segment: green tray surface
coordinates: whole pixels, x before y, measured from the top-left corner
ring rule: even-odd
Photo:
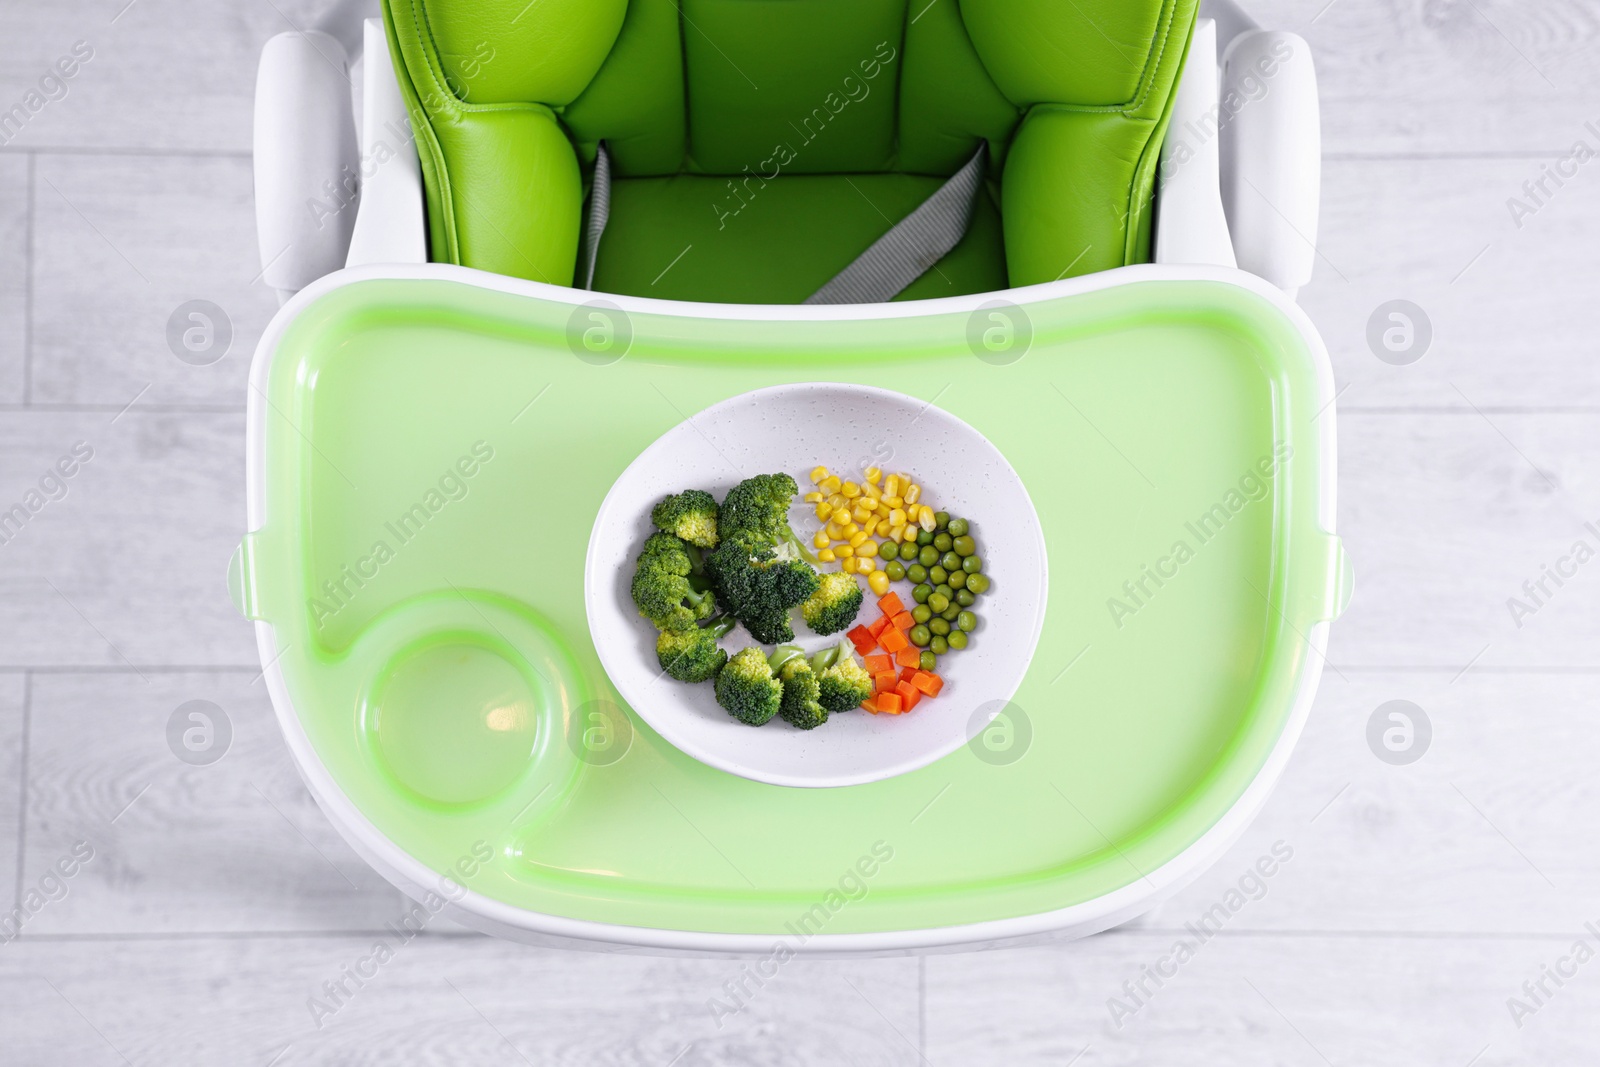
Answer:
[[[1283,732],[1310,650],[1303,635],[1333,612],[1337,543],[1317,523],[1322,484],[1315,361],[1286,314],[1243,288],[1215,281],[1142,281],[1025,304],[1034,338],[1024,357],[1005,365],[974,357],[966,312],[878,320],[779,322],[631,312],[632,346],[615,363],[578,358],[569,346],[570,303],[435,280],[363,280],[334,289],[302,309],[273,352],[262,417],[264,524],[246,538],[255,616],[273,626],[292,709],[334,782],[381,833],[425,865],[501,902],[554,916],[659,929],[780,934],[827,901],[827,934],[949,926],[1039,913],[1089,901],[1133,882],[1192,846],[1241,797]],[[593,651],[583,603],[584,559],[595,514],[615,478],[653,439],[697,411],[743,391],[794,381],[864,382],[921,397],[967,421],[999,447],[1027,485],[1048,540],[1049,597],[1037,652],[1013,699],[1032,732],[1021,758],[997,765],[965,748],[918,771],[873,784],[817,791],[769,786],[714,770],[677,751],[630,713],[631,743],[615,762],[576,760],[564,734],[585,728],[577,709],[619,699]],[[395,642],[476,644],[530,665],[525,699],[551,711],[527,772],[477,803],[439,804],[402,787],[379,755],[367,702],[393,670]],[[493,450],[416,535],[401,543],[392,526],[476,448]],[[1193,553],[1167,582],[1118,620],[1107,602],[1184,541]],[[392,553],[331,615],[324,589],[383,541]],[[1240,506],[1204,541],[1193,524],[1217,504]],[[1280,460],[1255,500],[1247,476],[1276,454]],[[936,495],[938,471],[917,471]],[[490,863],[461,863],[487,846]],[[886,440],[916,428],[885,426]]]

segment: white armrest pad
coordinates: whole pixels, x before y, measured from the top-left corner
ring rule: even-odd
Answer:
[[[293,292],[343,265],[354,221],[359,178],[355,130],[351,116],[347,56],[341,43],[326,34],[310,31],[277,34],[263,48],[256,82],[253,161],[257,228],[264,282],[277,290]]]
[[[1316,76],[1308,44],[1295,33],[1262,30],[1245,33],[1228,45],[1222,62],[1221,89],[1225,103],[1231,95],[1246,102],[1225,126],[1221,140],[1221,184],[1223,201],[1239,266],[1292,293],[1310,280],[1315,260],[1320,188],[1320,121]]]
[[[381,20],[369,19],[365,24],[363,107],[361,159],[362,187],[361,200],[346,266],[380,263],[424,263],[427,257],[424,198],[417,150]]]

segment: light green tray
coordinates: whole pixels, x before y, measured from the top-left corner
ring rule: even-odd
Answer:
[[[774,321],[773,316],[862,315],[859,309],[737,309],[623,300],[632,338],[624,358],[573,354],[574,292],[426,266],[407,279],[334,275],[284,309],[257,352],[250,415],[250,521],[238,581],[292,751],[333,821],[378,868],[413,891],[450,872],[463,918],[514,936],[548,934],[681,947],[747,947],[802,928],[842,948],[892,948],[1105,925],[1176,889],[1237,834],[1286,760],[1321,668],[1318,646],[1349,593],[1349,571],[1332,528],[1333,415],[1325,355],[1307,320],[1280,297],[1237,272],[1144,267],[1004,294],[1022,307],[1033,338],[1021,359],[975,357],[988,316],[978,299],[895,306],[894,317]],[[630,714],[608,740],[594,711],[617,699],[592,648],[582,600],[584,552],[598,506],[615,478],[657,436],[701,408],[756,387],[805,380],[873,383],[934,401],[985,434],[1013,464],[1032,496],[1049,543],[1049,600],[1037,653],[1007,715],[1017,747],[982,757],[969,748],[892,781],[808,791],[760,784],[711,769],[678,752]],[[372,733],[372,703],[449,704],[417,679],[429,648],[473,646],[462,680],[474,700],[499,686],[535,710],[526,765],[447,731],[422,732],[402,758],[442,761],[447,786],[492,796],[453,806],[425,800],[399,783]]]

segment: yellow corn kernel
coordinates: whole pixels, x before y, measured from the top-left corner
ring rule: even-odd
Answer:
[[[861,495],[861,489],[859,485],[852,481],[846,481],[842,484],[841,491],[844,496],[849,499],[854,499]]]
[[[819,492],[809,492],[804,495],[803,499],[805,502],[814,504],[822,502],[824,498],[823,494]]]
[[[879,548],[878,543],[868,540],[857,547],[857,555],[861,557],[866,557],[870,558],[877,557],[879,553]]]
[[[829,523],[825,529],[826,534],[833,540],[838,540],[842,539],[846,536],[842,527],[835,521]]]
[[[890,475],[886,480],[884,484],[884,496],[894,496],[898,495],[900,487],[900,481],[898,476]]]
[[[829,546],[831,540],[824,531],[819,530],[813,537],[813,545],[817,548],[825,548]]]
[[[853,548],[858,548],[868,539],[868,535],[863,529],[850,536],[849,543]]]
[[[827,498],[827,502],[837,509],[844,508],[849,506],[849,501],[844,497],[842,493],[834,493]]]
[[[868,585],[874,594],[882,596],[888,592],[890,584],[889,577],[885,572],[875,570],[868,578]]]
[[[857,572],[861,574],[870,574],[875,572],[877,561],[872,557],[859,554],[855,557],[857,566]]]
[[[907,520],[907,513],[902,509],[896,508],[890,511],[888,517],[888,522],[891,529],[898,527],[903,526]]]
[[[883,520],[878,518],[871,518],[862,524],[862,529],[866,532],[869,537],[877,535],[880,528],[883,524]]]
[[[810,478],[813,483],[820,486],[824,480],[828,478],[829,474],[825,466],[817,465],[810,473]]]
[[[935,515],[930,506],[923,505],[918,521],[923,530],[930,532],[934,531],[936,527]]]
[[[842,483],[838,477],[833,475],[827,475],[821,482],[817,483],[820,489],[824,492],[830,494],[836,493],[840,490]]]
[[[885,496],[884,501],[889,507],[894,508],[902,507],[905,502],[900,496]]]
[[[898,543],[903,541],[908,527],[904,525],[890,527],[889,533],[891,538]]]
[[[858,506],[852,512],[851,516],[852,520],[858,524],[863,524],[871,519],[875,513],[873,510]]]
[[[864,498],[875,501],[881,498],[882,490],[876,485],[869,483],[863,483],[861,486]]]
[[[864,473],[866,483],[873,485],[877,485],[882,476],[882,472],[880,468],[876,467],[867,467]]]
[[[912,504],[917,503],[920,498],[921,490],[921,485],[913,484],[906,488],[903,494],[903,499],[906,504]]]
[[[827,563],[836,561],[836,555],[830,548],[823,548],[817,554],[819,562]]]
[[[819,521],[826,522],[834,511],[833,506],[824,502],[817,505],[816,510],[816,514]]]
[[[855,553],[855,548],[847,543],[835,546],[834,551],[837,557],[841,559],[848,559],[854,557]]]

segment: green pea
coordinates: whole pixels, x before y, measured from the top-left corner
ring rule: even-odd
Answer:
[[[942,530],[946,528],[950,520],[949,513],[942,511],[937,511],[935,514],[935,523],[937,529]]]
[[[978,618],[974,612],[970,611],[963,611],[959,613],[956,623],[960,630],[970,632],[974,630],[978,624]]]
[[[955,599],[957,604],[963,607],[968,607],[972,605],[976,602],[976,596],[970,589],[964,588],[957,588]]]
[[[934,635],[929,646],[932,651],[937,655],[941,655],[947,653],[950,647],[946,638],[938,635]]]
[[[933,587],[933,592],[944,596],[947,601],[953,597],[954,591],[951,587],[945,584],[938,584]]]
[[[959,605],[952,603],[939,617],[950,622],[954,622],[959,616],[961,609]]]
[[[912,609],[911,613],[915,622],[920,624],[927,623],[932,617],[932,610],[925,604],[919,603]]]
[[[937,563],[941,554],[939,550],[931,545],[925,545],[920,550],[918,556],[918,561],[925,566],[930,567]]]
[[[920,604],[929,602],[932,591],[932,587],[924,583],[915,586],[912,591],[913,599]],[[934,608],[930,605],[931,610],[944,610],[941,608]]]
[[[940,565],[947,571],[951,571],[960,570],[962,563],[962,556],[952,550],[944,553],[940,560]]]
[[[954,551],[959,555],[963,557],[969,557],[975,554],[976,550],[976,542],[971,536],[961,536],[954,539],[952,545]]]
[[[959,538],[968,533],[969,528],[969,524],[967,520],[962,518],[954,518],[949,521],[947,528],[952,537]]]
[[[879,552],[880,558],[886,562],[894,560],[898,557],[898,553],[899,545],[892,540],[886,540],[880,545]]]
[[[931,544],[933,540],[934,534],[928,531],[919,529],[916,538],[917,545],[923,546]]]
[[[982,558],[975,554],[966,556],[962,563],[962,570],[969,574],[976,574],[982,571],[983,565]]]
[[[949,574],[947,570],[941,565],[936,564],[928,569],[929,581],[936,585],[940,585],[947,584]]]
[[[946,640],[950,648],[954,650],[960,650],[966,648],[968,643],[968,635],[960,630],[955,630],[948,635]]]
[[[927,568],[918,563],[914,562],[905,568],[906,577],[914,583],[921,583],[927,580],[928,574]]]
[[[938,663],[937,657],[932,651],[923,651],[920,657],[920,661],[919,665],[922,670],[930,672],[936,671]]]
[[[930,627],[925,625],[915,625],[909,632],[908,637],[912,644],[920,648],[928,646],[931,640]]]
[[[926,596],[925,601],[931,610],[936,614],[941,613],[948,609],[950,603],[947,597],[943,594],[935,592],[931,592]]]
[[[967,588],[980,595],[987,592],[990,586],[990,582],[987,576],[981,573],[970,574],[967,583]]]
[[[960,590],[964,589],[969,574],[961,570],[956,570],[947,576],[946,583],[956,590]]]
[[[949,534],[945,532],[936,533],[932,541],[933,546],[941,553],[950,552],[953,541]]]
[[[887,575],[891,581],[900,581],[906,577],[907,570],[904,564],[896,559],[887,563],[884,569]],[[956,577],[963,577],[960,574]]]
[[[947,636],[951,631],[951,626],[950,622],[942,618],[935,618],[927,625],[927,629],[933,633],[941,636]]]

